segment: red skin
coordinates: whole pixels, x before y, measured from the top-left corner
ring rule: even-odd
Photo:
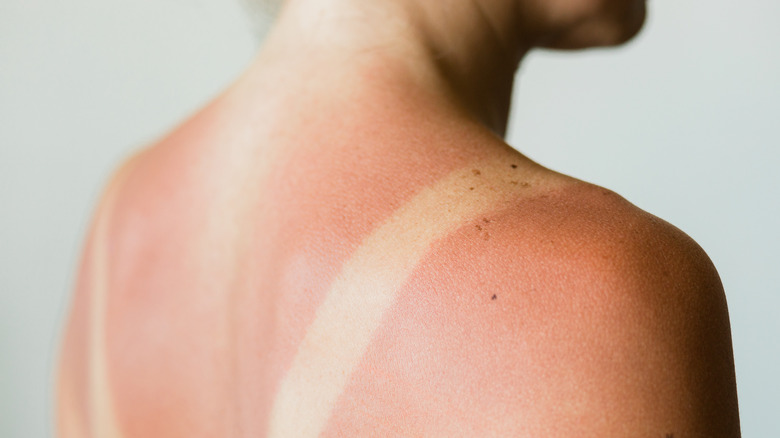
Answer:
[[[547,172],[530,187],[508,185],[509,201],[465,222],[459,230],[434,243],[405,284],[336,405],[323,436],[433,435],[564,436],[598,428],[609,437],[644,426],[649,436],[717,429],[716,408],[700,407],[678,389],[728,400],[734,397],[727,318],[717,277],[703,253],[681,233],[645,214],[609,192]],[[286,143],[312,145],[259,156],[275,166],[258,172],[244,163],[259,158],[241,144],[230,116],[241,111],[220,100],[158,144],[127,164],[106,204],[112,205],[106,236],[96,236],[110,253],[105,345],[116,418],[125,437],[264,436],[275,393],[335,276],[366,236],[420,191],[456,170],[488,157],[506,159],[507,167],[520,163],[518,183],[529,166],[526,160],[474,126],[432,119],[412,102],[398,109],[373,108],[320,125],[300,111],[306,129],[279,132]],[[86,395],[87,314],[90,303],[91,248],[88,244],[63,352],[61,406],[72,404],[88,424],[91,410]],[[393,120],[398,129],[377,130],[375,120]],[[712,358],[714,370],[706,379],[701,369]],[[698,349],[696,360],[683,354]]]
[[[484,214],[488,221],[477,219],[436,244],[411,277],[342,396],[324,436],[430,436],[436,431],[442,436],[621,436],[641,430],[651,436],[696,436],[701,429],[725,436],[734,432],[717,409],[702,409],[679,395],[680,386],[713,399],[729,399],[729,391],[722,391],[723,377],[730,375],[729,365],[714,365],[729,349],[698,344],[703,340],[728,335],[728,326],[721,318],[720,306],[707,297],[680,294],[673,281],[693,269],[708,269],[685,236],[667,225],[637,215],[632,206],[610,192],[582,187],[518,202],[510,208]],[[680,350],[697,349],[702,356],[682,365],[676,361]],[[658,284],[655,295],[637,294],[636,280]],[[654,259],[660,262],[661,279],[640,271]],[[687,313],[695,309],[707,309],[702,321],[692,321]],[[712,281],[711,272],[700,272],[700,281]],[[704,377],[703,369],[717,369],[717,373]],[[720,285],[708,284],[715,291]]]
[[[477,146],[453,148],[458,154],[431,154],[403,138],[381,146],[394,150],[392,155],[356,151],[351,144],[333,148],[318,161],[301,152],[279,159],[291,165],[280,167],[264,182],[263,198],[277,207],[260,217],[253,215],[257,227],[249,232],[273,236],[273,252],[263,236],[247,250],[238,266],[223,263],[230,248],[218,248],[210,254],[192,246],[207,229],[204,211],[219,201],[209,196],[234,180],[219,181],[224,174],[208,169],[213,158],[208,152],[196,155],[187,150],[218,138],[212,128],[217,115],[207,111],[132,162],[117,196],[109,236],[109,252],[112,256],[107,317],[108,354],[118,418],[127,436],[225,436],[235,428],[254,437],[264,431],[276,385],[294,356],[298,345],[339,268],[370,231],[419,190],[484,153]],[[302,190],[290,185],[303,179],[316,183],[317,190]],[[231,289],[241,304],[233,306],[221,295]],[[73,312],[81,312],[89,300],[77,299]],[[376,135],[372,132],[354,133],[355,142]],[[409,172],[408,158],[427,172]],[[232,328],[225,323],[227,312],[236,312]],[[285,322],[273,328],[268,325],[272,317]],[[237,355],[237,369],[232,368],[230,357]],[[237,413],[246,418],[232,418]]]

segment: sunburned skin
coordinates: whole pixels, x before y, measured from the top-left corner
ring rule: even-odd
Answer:
[[[293,154],[278,160],[292,165],[272,171],[249,169],[266,187],[255,206],[242,190],[256,196],[258,183],[243,184],[241,159],[230,163],[231,174],[221,173],[206,149],[198,156],[187,151],[195,143],[216,142],[213,124],[220,111],[205,113],[127,166],[107,193],[102,209],[112,212],[98,217],[93,235],[100,244],[90,244],[82,277],[89,277],[75,307],[92,309],[91,328],[71,328],[98,340],[89,344],[90,357],[101,354],[89,371],[110,376],[110,383],[79,386],[112,388],[98,395],[109,400],[99,423],[88,426],[99,436],[114,415],[124,436],[203,436],[235,433],[259,436],[270,426],[268,418],[276,402],[276,388],[297,357],[307,357],[298,350],[322,304],[335,288],[350,289],[371,276],[355,277],[375,256],[395,253],[385,270],[386,281],[398,287],[428,245],[508,196],[507,190],[528,191],[516,182],[523,172],[536,179],[540,170],[526,163],[522,170],[509,163],[513,154],[505,149],[499,157],[487,157],[479,139],[466,132],[437,133],[438,155],[415,144],[425,139],[425,123],[417,122],[420,139],[406,131],[383,144],[392,154],[377,154],[377,145],[365,153],[349,144],[329,148],[334,156],[315,160]],[[393,290],[387,290],[389,301],[373,311],[378,318],[392,301]],[[359,329],[376,330],[375,319]],[[350,134],[355,138],[374,136],[370,132]],[[257,237],[236,241],[236,223],[242,237]],[[195,181],[202,173],[214,177]],[[405,241],[397,239],[402,232],[409,234]]]
[[[713,366],[705,360],[680,365],[674,358],[679,350],[696,348],[696,341],[680,334],[693,327],[682,315],[660,319],[649,303],[660,299],[667,306],[690,308],[696,298],[674,293],[674,275],[698,256],[669,247],[647,256],[669,259],[662,263],[669,270],[663,278],[645,278],[641,281],[657,283],[659,294],[643,296],[625,273],[641,270],[632,248],[627,250],[620,242],[641,241],[657,233],[667,233],[659,241],[676,235],[629,213],[628,204],[611,193],[582,186],[572,191],[553,191],[541,196],[515,200],[508,207],[485,213],[433,245],[402,288],[349,381],[322,436],[488,436],[509,437],[554,436],[662,436],[673,431],[679,436],[699,436],[701,429],[732,433],[724,424],[727,420],[712,412],[694,428],[685,419],[702,415],[678,391],[713,391],[711,398],[724,397],[710,386],[719,381],[696,382],[689,379],[693,371]],[[705,330],[725,330],[712,310]],[[707,351],[704,357],[718,357],[726,351]],[[614,219],[596,222],[597,217],[608,212]]]
[[[350,109],[350,101],[327,100],[337,118],[325,118],[316,98],[279,112],[300,115],[299,123],[254,125],[243,118],[252,99],[228,93],[166,138],[128,162],[108,187],[91,232],[65,340],[60,382],[60,431],[62,437],[130,437],[551,436],[719,436],[733,436],[733,417],[718,417],[716,409],[699,401],[733,399],[722,379],[733,379],[730,345],[705,340],[729,338],[716,274],[702,252],[680,232],[637,209],[610,192],[546,170],[516,152],[486,130],[447,114],[441,116],[411,96],[400,102],[385,94],[357,101],[395,103]]]
[[[640,30],[645,11],[644,0],[493,0],[489,1],[347,0],[286,0],[255,61],[225,92],[174,131],[124,164],[111,181],[98,207],[83,257],[61,354],[58,383],[58,431],[61,438],[336,437],[739,437],[739,422],[727,307],[718,276],[704,252],[686,235],[608,191],[543,168],[504,143],[516,71],[526,54],[538,47],[581,48],[621,44]]]
[[[296,436],[315,437],[319,435],[347,381],[371,342],[387,309],[394,304],[398,292],[431,244],[451,233],[464,222],[471,221],[511,199],[513,194],[502,187],[517,177],[505,159],[473,163],[471,168],[459,169],[433,185],[423,189],[366,238],[342,268],[332,285],[299,347],[294,361],[283,379],[271,413],[270,437]]]

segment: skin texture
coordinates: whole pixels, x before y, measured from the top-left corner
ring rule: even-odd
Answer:
[[[255,64],[228,90],[164,138],[126,161],[108,184],[91,228],[63,341],[58,392],[59,430],[61,437],[552,436],[736,437],[739,430],[728,315],[720,280],[705,253],[681,231],[640,210],[612,192],[545,169],[502,142],[513,69],[531,45],[575,47],[620,43],[637,31],[635,3],[590,0],[451,2],[448,10],[413,1],[356,3],[345,0],[290,0]]]

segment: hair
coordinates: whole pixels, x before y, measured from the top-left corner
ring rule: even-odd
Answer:
[[[265,15],[269,17],[274,17],[278,12],[284,0],[241,0],[241,2],[247,10],[251,12]]]
[[[254,33],[260,41],[265,35],[270,25],[274,20],[278,14],[284,0],[239,0],[244,8],[250,20]]]

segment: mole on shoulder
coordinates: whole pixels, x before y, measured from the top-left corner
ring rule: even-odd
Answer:
[[[495,300],[497,299],[497,295],[495,293],[493,296],[492,294],[491,300]]]
[[[511,166],[514,170],[515,169],[518,167],[516,164],[511,164]]]
[[[473,191],[475,188],[476,187],[468,187],[470,188],[468,189]]]

